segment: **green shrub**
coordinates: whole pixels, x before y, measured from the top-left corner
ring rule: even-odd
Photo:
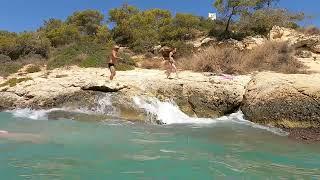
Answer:
[[[8,56],[13,60],[16,60],[29,54],[38,54],[45,58],[48,57],[50,49],[51,44],[49,40],[40,33],[34,32],[26,32],[16,35],[5,35],[7,34],[1,35],[0,33],[0,54],[2,54]]]
[[[16,39],[17,41],[17,36],[16,34],[12,35],[12,34],[3,33],[1,34],[0,35],[0,54],[5,55],[11,58],[12,60],[12,57],[16,58],[15,52],[14,51],[17,44]]]
[[[99,28],[98,26],[97,33],[95,39],[97,43],[103,44],[107,44],[111,42],[112,40],[112,36],[110,31],[107,26],[100,26]]]
[[[111,44],[106,46],[92,42],[87,42],[83,43],[75,44],[69,47],[64,48],[58,51],[53,54],[53,58],[48,62],[47,68],[52,69],[61,67],[65,66],[76,65],[86,68],[91,67],[107,67],[107,63],[109,62],[109,57],[111,53],[112,49]],[[117,66],[117,70],[131,70],[135,68],[135,63],[129,55],[124,53],[119,54],[123,59],[118,62]]]
[[[1,84],[0,83],[0,87],[8,86],[13,87],[20,83],[25,81],[32,80],[32,78],[14,78],[7,80],[5,83]]]
[[[40,72],[41,70],[40,66],[38,65],[31,65],[27,67],[26,71],[27,73],[31,73]]]
[[[54,47],[57,47],[69,44],[75,42],[80,39],[80,33],[78,29],[75,25],[70,25],[62,24],[61,26],[53,29],[45,33],[46,37],[50,39],[51,42]]]
[[[121,71],[134,70],[134,69],[136,65],[135,61],[130,57],[130,55],[124,53],[120,53],[120,57],[124,59],[120,60],[119,60],[118,64],[116,66],[116,70]]]
[[[119,71],[124,71],[133,70],[136,68],[134,66],[122,63],[120,63],[116,65],[116,70]]]
[[[171,42],[164,43],[163,46],[167,46],[173,48],[177,48],[177,53],[175,54],[175,58],[185,57],[186,56],[190,56],[193,52],[193,45],[191,44],[187,44],[186,42],[182,41],[169,41]]]
[[[237,25],[236,31],[238,32],[242,32],[247,35],[266,35],[269,33],[273,26],[278,26],[282,27],[293,28],[294,29],[298,27],[297,22],[301,21],[304,17],[304,15],[300,13],[292,13],[286,10],[282,9],[262,9],[255,11],[252,13],[246,13],[242,15]]]
[[[111,50],[111,45],[104,45],[93,42],[95,41],[89,42],[85,41],[87,42],[82,42],[75,44],[72,45],[68,47],[62,48],[53,53],[51,58],[48,63],[47,66],[48,69],[52,69],[61,67],[66,66],[77,65],[83,67],[105,67],[109,58],[108,59],[108,54]]]
[[[96,35],[100,26],[101,26],[104,19],[104,15],[100,12],[96,10],[86,10],[82,11],[77,11],[67,18],[66,23],[69,25],[73,25],[77,27],[81,32],[83,34],[87,35],[92,36]]]

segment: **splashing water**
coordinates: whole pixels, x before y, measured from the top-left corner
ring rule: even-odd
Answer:
[[[136,105],[140,108],[153,115],[157,118],[157,120],[162,122],[162,123],[170,125],[171,124],[211,124],[216,122],[216,120],[207,118],[196,118],[190,117],[181,111],[177,105],[171,102],[162,102],[155,98],[150,98],[146,99],[138,97],[134,97],[133,100]]]
[[[91,115],[102,115],[117,116],[118,112],[116,108],[112,105],[111,96],[110,94],[105,94],[107,95],[98,98],[96,102],[96,106],[92,108],[82,107],[76,107],[78,108],[70,107],[54,108],[46,110],[42,109],[40,110],[36,110],[28,108],[24,109],[18,109],[11,111],[6,111],[13,113],[14,117],[31,119],[32,120],[48,120],[48,114],[54,112],[60,111],[74,113],[81,113]]]
[[[105,94],[105,95],[99,98],[98,98],[97,102],[97,106],[91,109],[91,112],[94,113],[103,114],[113,116],[115,116],[119,114],[118,110],[114,107],[112,103],[112,99],[111,94]]]
[[[133,100],[136,105],[148,113],[154,115],[158,121],[160,121],[165,124],[169,125],[174,124],[188,124],[207,125],[224,122],[232,122],[246,125],[254,128],[261,129],[274,133],[281,136],[287,136],[288,133],[278,128],[264,126],[253,123],[244,119],[244,115],[241,111],[225,116],[218,118],[213,119],[211,118],[202,118],[190,117],[181,111],[177,105],[171,102],[162,102],[155,98],[148,98],[134,97]]]
[[[159,123],[168,125],[179,124],[191,124],[199,126],[206,126],[218,123],[226,122],[230,122],[247,125],[257,129],[262,129],[273,133],[282,136],[287,136],[288,133],[278,128],[270,127],[259,125],[249,121],[245,120],[241,111],[225,116],[218,118],[203,118],[191,117],[182,112],[177,105],[173,102],[162,102],[155,98],[150,98],[134,97],[133,100],[136,105],[147,113],[149,117],[148,120],[156,119],[156,122],[161,122]],[[13,111],[8,111],[13,113],[13,116],[21,118],[25,118],[33,120],[48,120],[48,114],[58,111],[68,112],[73,113],[79,113],[93,115],[106,115],[116,117],[118,116],[119,112],[112,104],[112,99],[110,93],[97,99],[97,103],[96,107],[90,109],[86,108],[73,108],[67,107],[59,108],[55,108],[47,110],[18,109]]]
[[[48,113],[56,111],[66,110],[62,108],[55,108],[47,110],[33,110],[28,108],[26,109],[19,109],[11,111],[7,111],[13,113],[14,118],[15,117],[22,118],[27,118],[33,120],[48,120]]]

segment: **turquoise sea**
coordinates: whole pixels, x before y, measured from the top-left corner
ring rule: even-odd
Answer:
[[[62,118],[52,119],[44,118],[46,113],[28,111],[0,112],[0,130],[9,131],[9,134],[0,134],[0,169],[1,179],[7,180],[26,179],[124,179],[251,179],[320,179],[320,144],[308,144],[292,140],[279,130],[261,127],[241,120],[240,113],[232,115],[210,123],[196,123],[182,124],[158,125],[135,122],[130,122],[115,118],[98,121],[92,121],[90,116],[86,116],[87,120],[80,121]]]

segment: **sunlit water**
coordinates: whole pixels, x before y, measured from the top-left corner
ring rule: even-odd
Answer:
[[[55,120],[46,118],[47,111],[33,111],[23,110],[12,112],[0,112],[0,130],[8,130],[10,135],[0,136],[0,169],[1,179],[120,179],[269,179],[320,179],[320,144],[306,144],[290,140],[285,133],[276,129],[261,127],[243,120],[240,113],[214,120],[209,123],[204,123],[205,119],[191,118],[183,114],[176,116],[179,112],[174,105],[165,105],[155,101],[148,103],[135,98],[137,105],[149,112],[158,113],[158,118],[168,124],[163,126],[141,123],[135,123],[119,120],[93,121],[78,121],[66,119]],[[184,118],[190,124],[182,124],[180,120],[173,118]],[[167,115],[174,111],[172,120]],[[167,109],[168,113],[163,113],[163,108]],[[160,105],[162,110],[156,110]]]

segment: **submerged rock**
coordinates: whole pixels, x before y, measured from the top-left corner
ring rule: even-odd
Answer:
[[[289,75],[273,73],[260,73],[252,79],[248,85],[241,108],[246,118],[254,122],[284,128],[320,128],[320,74],[305,75],[293,74]]]

